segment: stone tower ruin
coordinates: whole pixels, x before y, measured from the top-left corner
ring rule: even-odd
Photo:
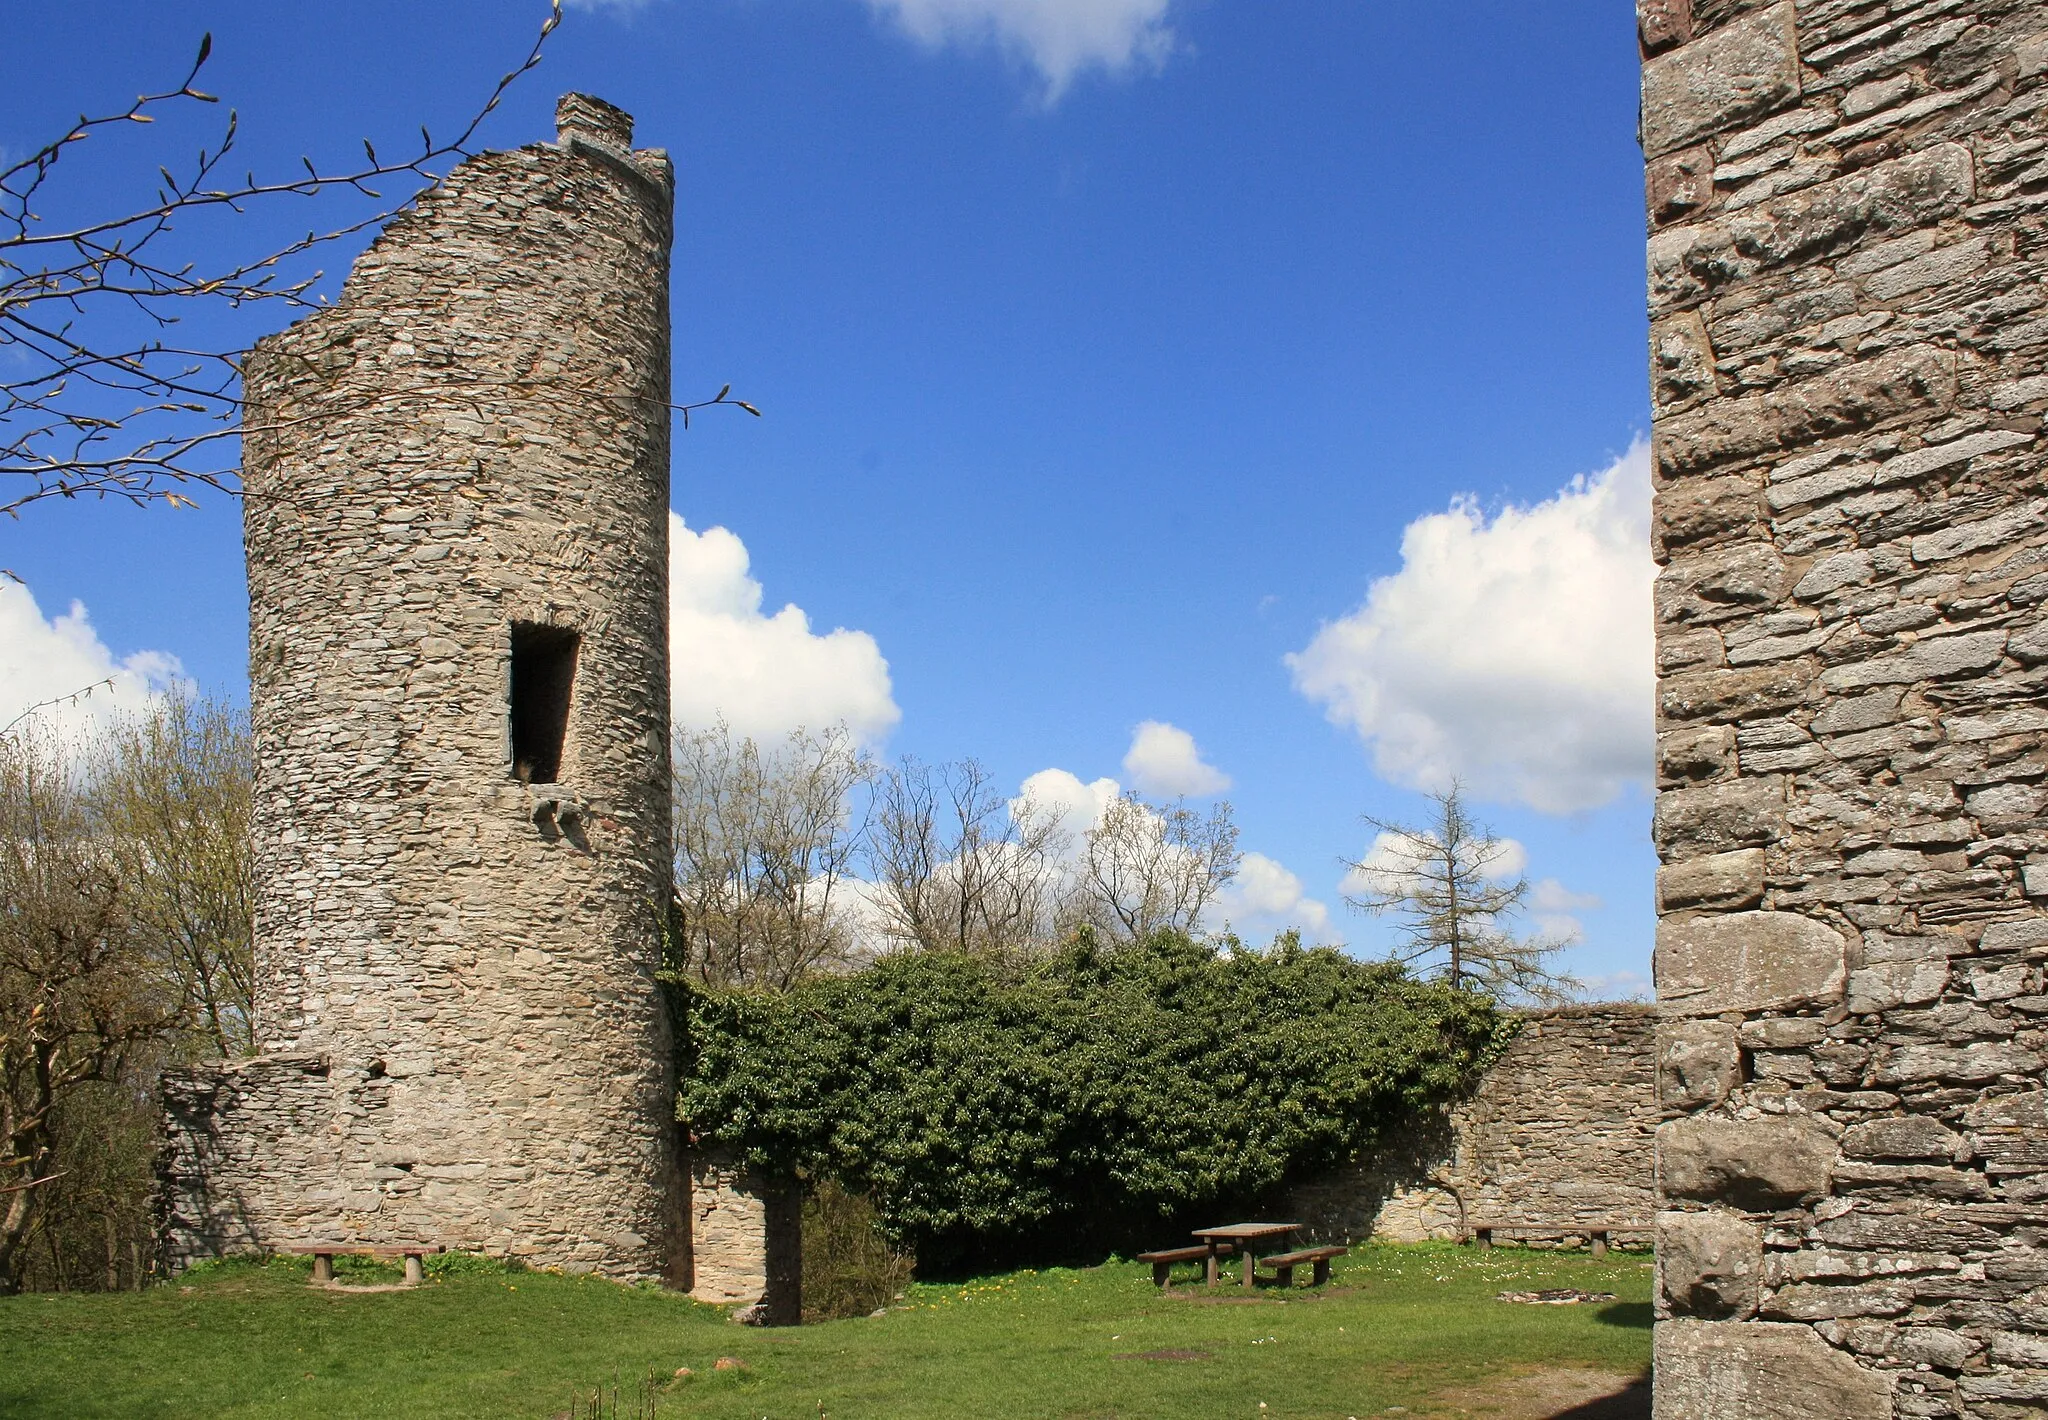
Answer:
[[[669,886],[667,563],[671,165],[661,151],[633,150],[631,118],[602,101],[571,94],[558,106],[559,141],[472,158],[390,225],[355,265],[336,305],[259,344],[246,365],[245,474],[256,780],[257,1061],[180,1074],[169,1083],[168,1231],[174,1256],[325,1241],[434,1245],[520,1256],[536,1264],[688,1284],[686,1206],[673,1120],[669,1028],[655,976]]]
[[[2039,435],[2048,406],[2048,9],[2018,0],[1640,0],[1655,443],[1659,743],[1657,984],[1661,1011],[1656,1412],[1660,1420],[2037,1416],[2048,1401],[2048,1090],[2048,470]]]

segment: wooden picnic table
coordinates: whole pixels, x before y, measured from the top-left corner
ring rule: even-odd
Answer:
[[[1300,1230],[1302,1225],[1298,1223],[1246,1222],[1195,1230],[1193,1235],[1203,1240],[1209,1249],[1206,1265],[1206,1284],[1214,1288],[1219,1282],[1219,1248],[1226,1243],[1235,1244],[1243,1256],[1243,1284],[1248,1290],[1254,1286],[1257,1260],[1255,1245],[1269,1239],[1281,1239]]]

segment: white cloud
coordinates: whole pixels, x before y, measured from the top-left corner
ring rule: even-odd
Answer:
[[[1648,779],[1652,756],[1653,671],[1648,447],[1641,441],[1598,476],[1581,477],[1537,507],[1506,507],[1490,519],[1470,497],[1410,524],[1402,537],[1402,570],[1372,582],[1363,606],[1322,628],[1305,649],[1286,658],[1298,690],[1371,744],[1377,772],[1403,786],[1439,791],[1458,778],[1476,795],[1561,814],[1595,808]]]
[[[1544,878],[1533,885],[1528,900],[1528,909],[1538,931],[1546,937],[1576,941],[1583,936],[1583,926],[1576,914],[1581,912],[1599,910],[1606,904],[1598,895],[1577,893],[1565,888],[1556,878]]]
[[[1047,102],[1056,102],[1078,74],[1092,67],[1114,74],[1140,67],[1157,68],[1171,51],[1175,39],[1165,19],[1172,0],[866,0],[872,9],[889,17],[913,39],[934,49],[949,44],[993,46],[1028,63],[1043,78]]]
[[[670,627],[673,718],[678,725],[702,729],[722,717],[736,733],[771,739],[799,726],[816,729],[843,722],[857,739],[870,744],[883,739],[900,719],[886,662],[869,633],[842,629],[814,635],[807,615],[793,603],[770,615],[761,614],[763,587],[749,575],[749,554],[740,538],[721,526],[696,534],[673,512],[670,516]]]
[[[1060,829],[1068,838],[1070,851],[1077,852],[1086,834],[1098,824],[1107,808],[1121,794],[1121,787],[1114,779],[1100,778],[1086,784],[1068,770],[1049,768],[1032,774],[1023,781],[1018,798],[1011,800],[1012,814],[1021,814],[1028,806],[1039,813],[1052,812],[1058,816]]]
[[[0,577],[0,726],[6,726],[34,706],[67,697],[77,697],[35,711],[35,723],[66,736],[86,732],[121,713],[140,710],[168,689],[186,686],[178,659],[161,651],[142,651],[119,659],[99,638],[82,603],[74,601],[66,613],[46,620],[28,587]]]
[[[1342,939],[1334,933],[1326,904],[1305,895],[1301,879],[1279,862],[1260,853],[1244,853],[1236,877],[1225,889],[1209,915],[1228,921],[1238,936],[1255,945],[1288,928],[1299,929],[1305,942],[1312,944],[1339,944]]]
[[[1654,999],[1652,979],[1640,972],[1625,970],[1582,978],[1578,999],[1590,1001],[1646,1001]]]
[[[1136,727],[1131,745],[1121,764],[1140,792],[1166,798],[1203,797],[1220,793],[1232,786],[1230,777],[1203,761],[1192,735],[1166,722],[1147,720]]]

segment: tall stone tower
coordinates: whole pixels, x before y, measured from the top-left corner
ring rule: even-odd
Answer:
[[[631,118],[608,104],[572,93],[558,105],[559,141],[474,158],[390,225],[355,266],[336,305],[259,344],[246,366],[246,543],[251,601],[259,1063],[215,1086],[214,1117],[240,1120],[212,1167],[239,1191],[247,1242],[357,1239],[514,1253],[540,1265],[687,1281],[667,1020],[654,975],[669,881],[667,565],[671,164],[661,151],[633,151]]]
[[[2048,1386],[2048,715],[2048,161],[2048,9],[2006,0],[1639,0],[1657,488],[1659,735],[1657,983],[1661,1022],[1656,1413],[1660,1420],[1863,1420],[2041,1415]]]

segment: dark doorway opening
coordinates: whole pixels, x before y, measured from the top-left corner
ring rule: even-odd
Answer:
[[[510,722],[513,775],[524,783],[551,783],[557,780],[561,768],[580,638],[573,629],[538,624],[514,623],[511,629]]]

